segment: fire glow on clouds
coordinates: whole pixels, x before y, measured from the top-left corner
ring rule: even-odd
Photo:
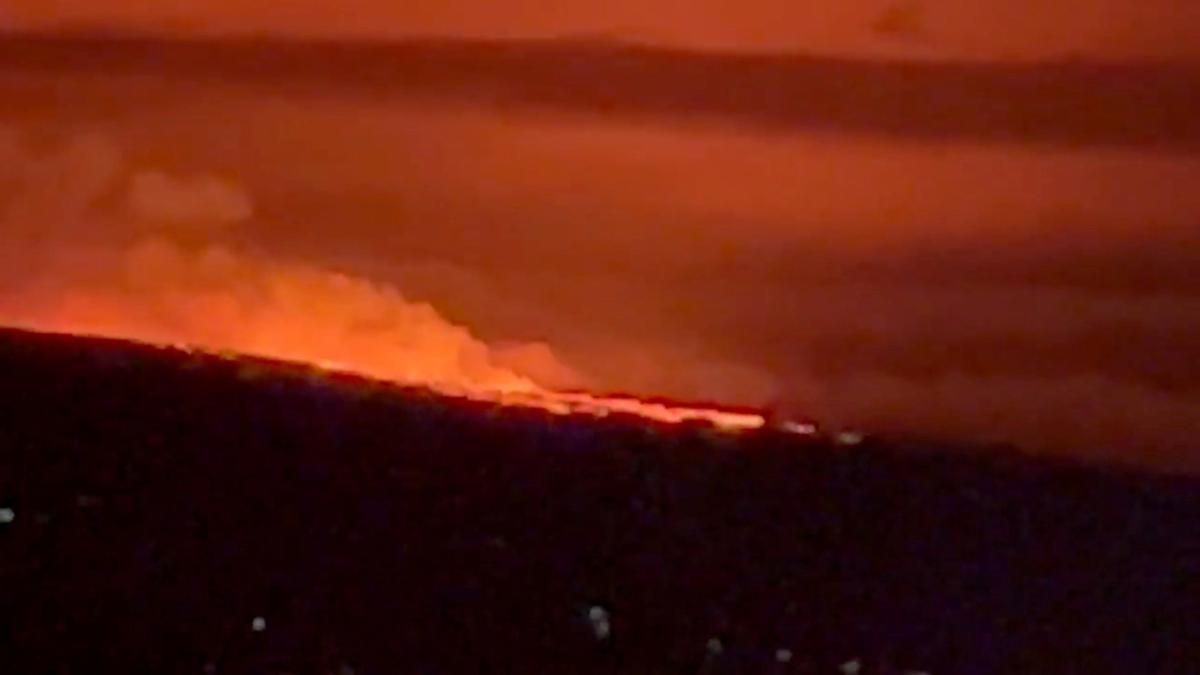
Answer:
[[[771,406],[840,427],[988,441],[1186,468],[1199,468],[1200,284],[1194,272],[1200,236],[1200,133],[1192,91],[1200,77],[1189,67],[934,65],[653,51],[609,45],[436,42],[361,48],[319,43],[141,43],[11,40],[0,46],[0,121],[15,130],[0,140],[0,318],[12,323],[280,356],[388,377],[529,399],[529,391],[586,389]],[[562,396],[546,407],[580,405]]]
[[[631,413],[670,423],[702,418],[727,429],[762,426],[761,416],[576,394],[555,394],[504,361],[518,361],[538,372],[569,372],[544,345],[511,346],[499,355],[464,328],[448,321],[428,304],[409,301],[396,288],[312,266],[274,261],[252,254],[241,253],[216,243],[222,233],[253,215],[252,199],[234,184],[212,176],[179,177],[126,167],[117,148],[99,138],[78,137],[48,156],[28,156],[20,137],[9,133],[0,154],[11,193],[4,212],[7,252],[37,266],[32,276],[9,279],[0,300],[0,324],[44,331],[124,338],[162,345],[179,345],[295,361],[401,383],[425,385],[443,392],[548,409],[555,412]],[[85,243],[72,235],[82,229],[113,231],[100,240]]]
[[[394,289],[320,269],[271,261],[222,246],[218,238],[254,213],[251,199],[235,185],[212,176],[180,177],[125,167],[117,149],[99,138],[77,138],[47,158],[26,158],[19,146],[8,148],[6,165],[38,168],[18,179],[41,182],[21,186],[8,206],[9,237],[71,235],[83,220],[94,230],[118,231],[92,243],[64,239],[58,247],[39,246],[40,264],[56,270],[49,283],[24,291],[39,299],[9,305],[7,322],[36,328],[137,338],[162,343],[182,343],[299,360],[342,364],[347,369],[396,380],[472,384],[503,389],[529,387],[529,380],[491,362],[487,347],[425,305],[409,302]],[[46,187],[54,186],[76,210],[66,213]],[[113,203],[106,209],[96,208],[104,199]]]

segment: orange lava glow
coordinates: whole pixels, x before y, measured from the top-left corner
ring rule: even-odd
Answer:
[[[501,397],[500,401],[506,404],[536,406],[559,414],[582,414],[602,417],[616,413],[635,415],[666,424],[680,424],[692,422],[708,423],[716,428],[728,431],[739,431],[761,428],[766,424],[763,415],[751,412],[738,412],[713,408],[699,407],[645,400],[629,396],[604,396],[580,392],[558,392],[547,390],[538,390],[531,394],[510,394]]]
[[[510,377],[494,379],[489,383],[462,381],[456,383],[438,382],[424,382],[381,376],[384,372],[396,372],[386,362],[377,369],[363,364],[356,366],[313,359],[304,363],[328,374],[352,374],[405,385],[418,384],[444,395],[494,403],[499,405],[542,410],[557,415],[579,415],[603,418],[613,414],[622,414],[640,417],[662,424],[680,424],[693,423],[708,424],[719,430],[732,433],[762,428],[767,422],[762,414],[645,400],[629,395],[602,395],[585,392],[562,392],[540,387],[527,378],[515,373],[509,373]],[[177,349],[197,351],[187,345],[173,345]],[[261,354],[275,359],[280,355]]]
[[[358,275],[328,264],[228,243],[231,230],[253,220],[255,208],[251,195],[235,182],[209,175],[179,175],[127,167],[119,148],[100,137],[80,136],[40,154],[19,141],[0,155],[29,170],[20,175],[12,195],[0,194],[0,231],[0,325],[41,332],[120,339],[217,355],[242,355],[306,365],[327,373],[345,373],[406,386],[419,386],[445,395],[570,415],[630,414],[663,424],[706,423],[727,431],[763,427],[764,418],[756,414],[614,396],[557,391],[557,387],[581,387],[586,380],[543,343],[517,343],[497,349],[432,306],[380,278]]]
[[[267,348],[244,356],[263,358],[304,365],[327,375],[348,374],[405,386],[420,385],[438,394],[512,407],[541,410],[561,416],[577,415],[603,418],[613,414],[622,414],[639,417],[661,424],[707,423],[717,430],[733,433],[762,428],[766,423],[765,417],[757,413],[645,400],[629,395],[601,395],[578,391],[562,392],[540,387],[531,380],[519,374],[498,369],[483,380],[475,381],[465,378],[455,382],[445,380],[427,381],[412,377],[413,373],[430,372],[429,366],[416,364],[401,369],[389,358],[372,365],[369,359],[360,359],[352,364],[305,356],[320,350],[315,346],[305,349],[293,341],[276,350]],[[227,350],[216,350],[184,343],[170,343],[131,336],[121,331],[72,330],[65,327],[68,322],[59,321],[52,330],[44,326],[23,326],[49,332],[87,337],[110,338],[119,332],[119,337],[144,344],[191,353],[216,354],[236,360],[243,356]]]
[[[539,384],[536,374],[510,366],[487,344],[425,303],[414,301],[389,285],[302,263],[280,261],[214,246],[187,247],[164,239],[150,239],[125,250],[103,254],[92,252],[61,262],[62,269],[48,269],[47,276],[63,282],[12,294],[7,303],[0,297],[0,324],[36,331],[121,339],[216,354],[245,355],[308,365],[326,372],[351,374],[407,386],[420,386],[447,395],[544,410],[554,413],[602,416],[619,412],[669,424],[697,422],[732,431],[764,426],[762,415],[642,400],[632,397],[559,392]],[[570,370],[547,349],[543,361],[564,371]],[[78,268],[90,266],[90,274],[80,274]]]
[[[542,410],[560,416],[578,415],[603,418],[613,414],[622,414],[640,417],[662,424],[682,424],[693,423],[708,424],[719,430],[732,433],[762,428],[767,422],[762,414],[647,400],[630,395],[603,395],[577,391],[567,392],[544,388],[513,372],[511,380],[492,387],[470,382],[448,383],[416,382],[438,393],[507,406]],[[330,374],[345,373],[379,379],[371,368],[349,368],[344,364],[311,361],[308,365]],[[382,379],[400,384],[413,384],[412,381]]]

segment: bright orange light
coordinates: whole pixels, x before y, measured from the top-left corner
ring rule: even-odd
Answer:
[[[631,396],[603,396],[580,392],[561,392],[542,387],[528,375],[498,364],[490,347],[425,304],[412,302],[390,287],[302,265],[260,259],[212,247],[189,250],[161,241],[140,246],[122,257],[122,266],[37,296],[25,297],[18,307],[0,308],[0,323],[33,330],[120,339],[224,355],[243,355],[306,364],[324,372],[352,374],[403,385],[418,385],[446,395],[548,411],[555,414],[605,416],[616,412],[667,424],[701,422],[729,432],[762,427],[766,420],[759,414],[641,400]]]

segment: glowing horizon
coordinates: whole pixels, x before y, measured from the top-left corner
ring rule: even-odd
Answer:
[[[681,424],[691,422],[706,422],[719,430],[733,433],[763,428],[766,424],[765,415],[754,412],[679,403],[667,403],[666,399],[653,396],[640,397],[632,394],[590,393],[583,391],[557,391],[539,386],[531,380],[514,373],[513,379],[498,386],[487,386],[465,382],[455,383],[402,379],[382,375],[368,367],[357,367],[323,359],[305,359],[271,352],[253,353],[220,347],[179,342],[159,342],[134,336],[84,330],[0,323],[0,328],[9,328],[47,335],[112,340],[149,347],[232,360],[261,359],[284,365],[305,367],[327,375],[346,375],[401,387],[419,387],[443,396],[493,403],[500,406],[540,410],[558,415],[576,415],[602,418],[614,414],[627,414],[663,424]]]

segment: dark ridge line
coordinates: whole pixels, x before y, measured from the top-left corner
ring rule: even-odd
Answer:
[[[182,377],[193,371],[233,383],[249,392],[286,386],[345,401],[371,400],[375,403],[423,408],[431,406],[455,415],[474,418],[479,424],[535,423],[556,431],[585,427],[601,433],[642,432],[675,439],[704,436],[715,428],[703,421],[670,424],[629,413],[615,412],[603,417],[582,413],[559,415],[535,406],[505,405],[495,401],[466,398],[418,383],[395,382],[357,373],[326,370],[309,363],[262,356],[147,343],[125,338],[43,331],[0,325],[0,364],[21,354],[25,366],[43,368],[49,363],[73,364],[83,370],[99,372],[130,369]],[[864,431],[862,443],[844,447],[836,438],[838,429],[822,429],[816,434],[797,435],[780,429],[769,410],[726,404],[715,404],[726,412],[759,412],[767,416],[765,427],[711,437],[730,448],[746,451],[764,444],[823,454],[829,459],[852,462],[876,460],[912,466],[943,462],[1008,474],[1042,473],[1123,482],[1168,489],[1200,489],[1200,472],[1192,465],[1175,467],[1128,458],[1087,458],[1064,453],[1031,453],[1013,443],[959,440],[928,434]],[[667,398],[646,397],[638,399],[686,406],[690,403]]]

